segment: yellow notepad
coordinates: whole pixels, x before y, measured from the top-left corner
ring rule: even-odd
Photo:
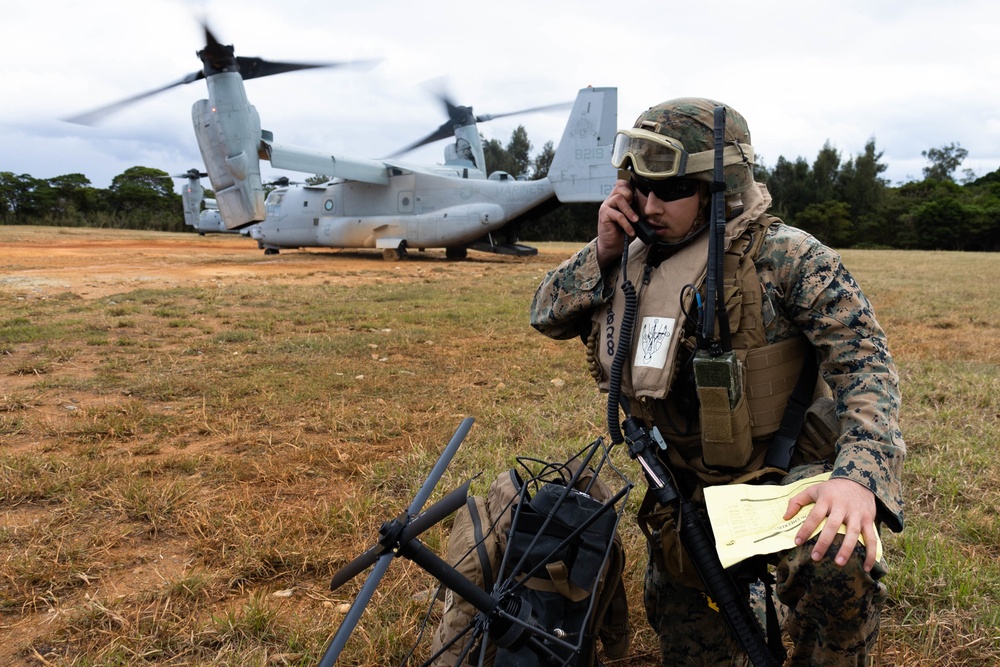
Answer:
[[[830,473],[825,473],[786,485],[734,484],[706,487],[704,493],[708,512],[716,542],[716,546],[723,567],[728,567],[754,555],[772,553],[795,547],[794,537],[811,510],[812,504],[802,507],[796,515],[787,521],[783,518],[790,498],[809,486],[823,482],[830,478]],[[880,559],[882,555],[882,544],[879,538],[876,545],[876,557]],[[811,535],[819,533],[825,523],[824,519]],[[847,528],[842,525],[839,531],[843,535]],[[864,545],[863,536],[858,539]]]

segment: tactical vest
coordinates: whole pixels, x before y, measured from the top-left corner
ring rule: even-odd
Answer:
[[[803,336],[768,345],[766,338],[763,310],[763,293],[754,262],[760,250],[769,227],[781,221],[765,214],[752,222],[731,242],[724,255],[723,268],[724,293],[733,349],[743,368],[743,396],[747,403],[746,424],[734,424],[732,429],[749,428],[751,441],[750,448],[722,466],[718,461],[706,462],[703,451],[702,428],[698,418],[692,419],[690,404],[698,400],[690,394],[694,387],[685,382],[683,363],[697,348],[693,327],[684,320],[675,325],[675,334],[680,338],[672,370],[662,377],[663,389],[656,396],[647,389],[635,391],[623,381],[622,393],[629,398],[632,415],[644,420],[648,427],[657,426],[670,446],[667,455],[671,468],[693,472],[705,485],[731,482],[745,474],[762,468],[772,434],[777,430],[789,398],[798,378],[806,354],[811,352],[811,347]],[[595,313],[591,335],[587,342],[587,356],[591,372],[603,390],[607,390],[610,373],[609,356],[598,346],[606,346],[607,324],[612,307],[606,304]],[[637,329],[642,320],[642,299],[646,295],[638,285],[640,316],[636,321]],[[695,287],[704,295],[704,278],[703,274]],[[630,265],[630,280],[641,280],[643,274],[633,275]],[[638,335],[633,335],[633,356],[636,349]],[[671,259],[666,260],[660,271],[670,265]],[[619,287],[614,299],[623,298]],[[634,369],[631,356],[628,369]]]

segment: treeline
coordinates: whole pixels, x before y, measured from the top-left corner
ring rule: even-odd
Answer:
[[[1000,169],[977,179],[966,170],[962,184],[956,183],[954,176],[968,152],[957,144],[926,150],[922,154],[929,162],[923,170],[923,179],[892,188],[882,176],[888,167],[871,139],[860,154],[845,159],[827,141],[812,163],[801,157],[793,161],[780,156],[772,168],[762,161],[755,167],[755,180],[766,183],[773,199],[771,212],[787,223],[805,230],[833,247],[920,249],[980,251],[1000,251]],[[527,241],[556,240],[587,241],[595,234],[597,205],[575,204],[562,207],[522,230],[522,238]],[[519,149],[520,143],[511,142],[510,148]],[[542,151],[551,150],[551,142]]]
[[[968,153],[957,143],[922,152],[927,161],[922,180],[891,187],[882,175],[888,169],[872,138],[861,153],[845,158],[827,142],[811,163],[801,156],[793,161],[780,156],[772,167],[762,160],[755,167],[756,180],[766,183],[773,198],[772,213],[835,247],[1000,251],[1000,169],[977,179],[968,169],[959,184],[954,177]],[[170,175],[160,170],[136,166],[115,177],[109,189],[94,188],[82,173],[44,179],[0,171],[0,224],[88,226],[185,232],[181,201]],[[598,204],[569,204],[523,224],[519,234],[522,241],[587,241],[594,235]],[[516,128],[506,146],[496,139],[483,141],[489,171],[502,171],[535,179],[546,175],[555,151],[552,142],[547,142],[535,158],[530,157],[532,147],[523,126]]]
[[[170,175],[157,169],[135,166],[115,177],[108,189],[94,188],[84,174],[75,173],[46,179],[0,171],[0,225],[32,225],[77,226],[166,231],[173,232],[191,230],[184,222],[181,196],[174,191],[174,182]]]

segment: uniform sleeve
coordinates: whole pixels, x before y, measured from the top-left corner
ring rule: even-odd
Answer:
[[[596,258],[596,240],[592,242],[547,274],[537,289],[530,307],[530,323],[536,330],[554,339],[567,339],[589,332],[589,320],[593,310],[605,302],[607,297],[604,293],[604,280]]]
[[[840,424],[833,477],[848,478],[870,489],[878,500],[880,518],[895,532],[903,529],[903,508],[901,476],[906,449],[898,424],[900,397],[897,372],[887,345],[886,335],[876,319],[871,305],[836,253],[806,233],[783,235],[772,255],[772,268],[781,292],[783,309],[819,352],[821,374],[832,389]]]

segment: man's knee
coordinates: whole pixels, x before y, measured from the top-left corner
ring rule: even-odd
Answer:
[[[647,566],[644,591],[644,603],[647,619],[659,638],[662,665],[727,665],[738,664],[740,649],[731,638],[721,616],[710,604],[704,593],[676,581],[668,574],[658,569],[651,560]]]
[[[853,664],[852,659],[870,654],[877,635],[882,607],[886,597],[886,590],[879,580],[884,573],[884,563],[878,563],[871,573],[863,571],[864,546],[857,547],[843,567],[836,565],[833,559],[843,539],[838,536],[824,557],[817,562],[810,559],[815,538],[784,555],[776,568],[776,595],[788,609],[786,629],[795,646],[793,656],[821,661],[816,664]]]

